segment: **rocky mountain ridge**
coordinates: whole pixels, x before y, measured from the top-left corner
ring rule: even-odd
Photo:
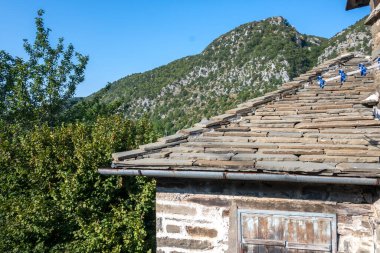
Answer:
[[[339,52],[346,52],[357,50],[367,54],[369,30],[359,22],[338,34],[329,40],[314,36],[301,34],[282,17],[273,17],[261,21],[257,21],[244,24],[223,35],[216,39],[199,54],[180,59],[155,69],[142,73],[130,75],[108,85],[96,93],[74,106],[70,113],[77,114],[77,118],[90,117],[94,115],[120,113],[128,117],[139,117],[145,114],[151,118],[161,133],[168,134],[182,128],[190,126],[204,118],[221,113],[248,99],[256,97],[273,90],[280,84],[288,81],[311,68],[319,62],[335,57]],[[350,38],[353,42],[347,43],[346,38]]]
[[[329,59],[331,59],[341,54],[354,51],[359,52],[365,55],[371,55],[371,49],[372,37],[369,26],[364,25],[365,17],[338,33],[328,40],[322,47],[324,48],[322,53],[318,58],[318,65]]]

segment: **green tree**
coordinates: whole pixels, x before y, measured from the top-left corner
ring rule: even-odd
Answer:
[[[11,123],[16,122],[27,124],[34,122],[48,122],[49,126],[57,125],[62,110],[75,93],[76,86],[84,80],[84,73],[89,57],[74,51],[74,47],[71,43],[65,48],[63,38],[59,38],[58,42],[56,46],[52,46],[49,41],[50,29],[45,27],[43,18],[44,10],[39,10],[38,15],[35,20],[36,28],[36,36],[33,44],[24,39],[24,48],[28,56],[28,59],[15,58],[4,52],[0,52],[0,104],[1,108],[0,117],[7,122]]]
[[[9,101],[8,95],[9,97],[11,95],[9,93],[13,84],[12,66],[14,66],[14,59],[9,54],[5,52],[0,50],[0,115],[4,114],[5,110],[10,106],[6,103]]]
[[[136,148],[141,144],[154,141],[158,138],[146,116],[136,122],[119,116],[97,117],[98,113],[104,114],[122,104],[113,102],[109,106],[87,103],[76,114],[85,120],[74,122],[73,116],[63,110],[68,103],[76,103],[72,98],[76,87],[83,79],[88,57],[75,52],[73,47],[70,43],[65,50],[62,38],[54,48],[49,42],[50,29],[45,28],[43,20],[43,11],[39,10],[36,20],[37,33],[34,43],[24,40],[24,47],[28,55],[27,60],[12,56],[0,50],[0,252],[130,252],[143,253],[153,251],[155,243],[155,226],[154,205],[155,181],[142,177],[108,177],[98,174],[97,169],[111,164],[111,153]]]
[[[132,177],[102,176],[97,172],[98,168],[111,166],[111,153],[135,148],[140,144],[154,141],[157,137],[150,123],[143,119],[139,121],[131,121],[118,116],[97,119],[93,124],[83,123],[67,124],[51,128],[46,123],[26,131],[16,125],[0,125],[0,252],[121,252],[144,253],[154,249],[155,225],[154,207],[155,181],[142,177]]]

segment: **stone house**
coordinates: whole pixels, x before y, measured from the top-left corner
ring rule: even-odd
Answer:
[[[324,89],[308,84],[308,79],[321,72],[325,72],[324,76],[336,75],[335,65],[342,64],[346,69],[357,68],[357,63],[366,61],[351,54],[337,58],[313,69],[292,82],[284,84],[281,88],[262,97],[250,100],[225,114],[214,117],[191,128],[182,130],[175,135],[162,138],[156,143],[141,146],[140,149],[113,154],[113,168],[100,170],[101,174],[116,175],[143,175],[157,178],[156,211],[157,237],[157,252],[263,252],[264,248],[272,252],[376,252],[380,250],[380,227],[378,227],[380,168],[379,160],[380,122],[373,119],[371,108],[361,105],[360,101],[373,90],[374,83],[372,77],[349,76],[347,81],[341,88],[338,82],[329,82]]]
[[[328,61],[264,96],[247,101],[236,108],[197,124],[192,128],[180,130],[174,135],[161,138],[155,143],[140,146],[138,150],[127,151],[113,154],[112,168],[99,169],[100,174],[134,176],[141,175],[157,178],[156,206],[157,253],[192,252],[380,252],[380,143],[380,121],[374,119],[371,108],[360,103],[375,89],[376,83],[372,74],[363,77],[353,71],[342,87],[333,77],[322,90],[308,81],[321,73],[327,79],[337,75],[338,66],[345,68],[346,72],[356,70],[359,63],[372,64],[367,58],[353,54],[347,54]],[[370,3],[367,1],[348,1],[348,9]]]

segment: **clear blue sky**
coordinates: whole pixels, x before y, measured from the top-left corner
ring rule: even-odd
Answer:
[[[90,60],[86,73],[86,80],[77,88],[77,96],[86,96],[104,87],[107,83],[133,73],[146,71],[182,57],[199,53],[213,40],[222,34],[244,23],[262,19],[272,16],[283,16],[302,33],[311,34],[326,37],[330,37],[369,13],[369,7],[362,8],[347,12],[344,9],[346,0],[160,0],[121,0],[117,1],[77,0],[52,1],[44,0],[0,0],[0,50],[5,50],[13,55],[24,56],[22,45],[22,39],[27,38],[32,40],[35,32],[34,25],[34,18],[38,9],[45,9],[45,25],[53,30],[51,39],[55,44],[57,37],[64,37],[66,42],[71,42],[79,52],[90,55]]]

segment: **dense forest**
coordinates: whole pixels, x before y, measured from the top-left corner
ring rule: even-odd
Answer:
[[[103,117],[94,115],[91,121],[82,122],[78,121],[74,122],[64,112],[74,94],[76,86],[84,80],[84,72],[89,58],[75,51],[71,44],[65,47],[63,38],[59,40],[56,46],[51,45],[49,39],[50,29],[44,28],[43,11],[39,11],[36,20],[36,34],[34,42],[24,41],[24,46],[28,59],[14,57],[0,50],[0,252],[148,252],[154,250],[154,205],[155,181],[140,177],[103,177],[96,172],[98,168],[110,165],[112,152],[136,148],[140,144],[153,141],[158,137],[147,118],[132,121],[120,116]]]

